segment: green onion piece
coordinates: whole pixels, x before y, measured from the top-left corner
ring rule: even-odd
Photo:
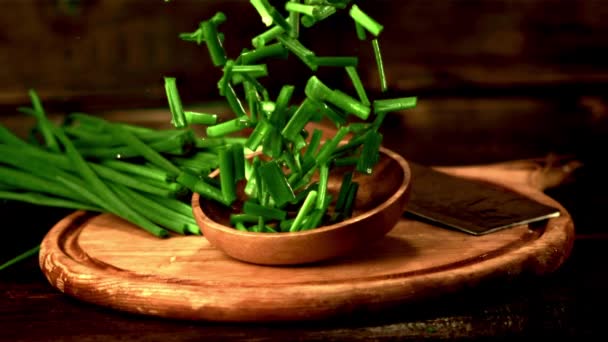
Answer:
[[[218,82],[217,87],[218,85],[219,92],[221,96],[226,96],[227,87],[229,83],[232,79],[233,72],[232,71],[234,67],[235,62],[233,60],[229,59],[230,60],[227,60],[223,67],[223,75]]]
[[[187,187],[192,191],[197,193],[202,196],[209,199],[214,200],[225,205],[230,205],[230,203],[225,200],[221,191],[215,187],[207,183],[195,176],[189,173],[184,171],[177,178],[177,182]]]
[[[284,31],[290,33],[292,30],[288,22],[281,14],[277,9],[271,6],[268,11],[273,20],[273,24],[274,23],[278,26],[282,27]]]
[[[178,37],[183,40],[189,42],[194,42],[198,45],[200,45],[204,42],[203,31],[202,33],[202,28],[199,27],[198,29],[193,32],[181,33],[180,33]]]
[[[349,130],[347,127],[341,127],[337,132],[335,136],[330,140],[324,143],[316,157],[316,161],[317,165],[321,165],[329,162],[332,154],[343,138],[348,134]]]
[[[245,179],[245,167],[244,148],[243,144],[233,144],[231,148],[232,154],[233,154],[234,176],[235,181],[237,181]]]
[[[265,140],[264,138],[263,149],[263,153],[268,156],[272,158],[276,158],[280,156],[282,152],[283,148],[283,143],[284,141],[280,131],[274,129],[269,132]]]
[[[261,18],[263,23],[267,26],[269,26],[273,23],[273,19],[269,12],[269,8],[271,7],[267,0],[250,0],[250,2],[258,12]]]
[[[288,214],[283,210],[275,208],[270,208],[262,206],[252,201],[248,200],[249,201],[245,201],[243,208],[244,213],[247,214],[259,216],[269,220],[284,220]]]
[[[365,88],[361,80],[355,67],[351,66],[346,66],[345,69],[358,95],[360,100],[364,105],[369,106],[370,102],[366,93]]]
[[[255,48],[259,48],[263,47],[267,43],[275,39],[279,35],[285,32],[284,28],[280,26],[277,25],[253,38],[252,40],[252,44]]]
[[[319,170],[319,182],[318,195],[316,201],[316,209],[322,209],[324,206],[327,194],[329,175],[329,168],[328,164],[321,164]]]
[[[355,27],[357,36],[359,40],[366,40],[366,34],[365,29],[362,25],[355,21]]]
[[[186,123],[191,124],[214,125],[217,121],[217,115],[213,114],[201,113],[197,112],[187,111],[183,114],[185,114]]]
[[[309,156],[313,156],[316,152],[320,142],[322,135],[323,132],[319,129],[314,128],[311,138],[306,148],[303,159],[304,157],[305,161]]]
[[[357,5],[353,5],[349,12],[350,16],[355,20],[355,22],[362,26],[375,36],[378,36],[383,29],[383,26],[363,12]]]
[[[259,77],[268,75],[267,65],[265,64],[256,64],[254,65],[234,65],[232,68],[232,72],[237,73],[246,73],[250,75],[256,75],[256,77]]]
[[[263,217],[259,216],[258,219],[258,223],[256,226],[252,227],[254,232],[261,232],[264,230],[265,222]]]
[[[353,98],[337,90],[332,90],[320,81],[316,76],[312,76],[307,82],[305,89],[305,94],[310,97],[318,101],[325,101],[329,102],[348,113],[351,113],[364,120],[367,119],[371,111],[369,107],[359,102]]]
[[[303,25],[306,27],[311,27],[318,22],[323,20],[336,13],[336,8],[333,6],[317,6],[317,10],[313,14],[312,16],[303,16],[301,20]]]
[[[261,101],[261,97],[255,87],[248,81],[244,81],[243,86],[247,103],[249,110],[249,114],[250,120],[252,124],[256,124],[258,122],[259,110],[259,102]]]
[[[208,149],[220,146],[226,145],[227,143],[225,139],[226,138],[219,138],[201,137],[203,138],[196,139],[195,142],[195,147],[198,149]]]
[[[278,207],[282,207],[286,203],[291,202],[295,197],[295,196],[277,161],[270,161],[257,168],[260,173],[260,177],[265,188]]]
[[[252,151],[258,150],[258,148],[274,129],[273,125],[266,120],[260,120],[252,132],[249,136],[245,144],[246,147]]]
[[[230,214],[230,223],[234,225],[238,222],[245,223],[257,223],[259,215],[252,214],[248,213],[244,213],[236,214],[232,213],[234,214]]]
[[[274,43],[254,50],[241,53],[240,57],[242,65],[248,65],[253,64],[261,60],[266,58],[275,57],[285,59],[288,57],[288,51],[283,44],[279,43]]]
[[[303,220],[314,207],[316,202],[317,191],[311,190],[308,194],[302,205],[299,210],[289,230],[291,232],[295,232],[299,230]]]
[[[314,112],[316,108],[314,102],[309,99],[305,99],[290,119],[284,128],[281,133],[283,137],[291,141],[296,141],[297,137],[301,131],[309,121]]]
[[[211,59],[214,66],[223,66],[227,60],[226,53],[223,47],[217,30],[217,26],[216,22],[221,21],[218,19],[213,19],[201,23],[201,26],[205,42],[206,42]],[[222,12],[218,12],[214,17],[220,18],[225,17]]]
[[[39,245],[15,257],[0,265],[0,271],[1,271],[21,261],[31,257],[37,254],[38,254],[39,250],[40,250],[40,246]]]
[[[236,222],[234,223],[235,229],[236,229],[240,231],[248,231],[248,230],[244,224],[242,223],[244,222]]]
[[[346,218],[350,218],[352,215],[357,194],[359,186],[358,182],[354,182],[350,184],[348,192],[342,213]]]
[[[277,38],[282,45],[290,51],[312,70],[315,71],[317,70],[318,66],[311,61],[311,57],[315,55],[313,52],[304,46],[297,40],[285,34],[281,34]]]
[[[173,77],[164,77],[165,89],[172,117],[171,122],[175,128],[182,128],[187,126],[187,123],[182,104],[176,84],[176,79]]]
[[[379,158],[379,150],[382,140],[382,134],[375,131],[371,131],[365,135],[366,137],[361,155],[361,157],[357,163],[356,170],[362,173],[367,174],[371,174],[373,170],[374,165],[378,162]]]
[[[294,2],[286,2],[285,7],[286,10],[290,12],[296,12],[304,14],[310,16],[315,16],[315,14],[318,10],[318,7],[316,6],[307,5]]]
[[[349,190],[352,183],[353,172],[349,172],[345,174],[344,174],[339,192],[337,200],[335,206],[335,211],[338,212],[342,212],[344,208]]]
[[[208,137],[217,137],[222,136],[239,131],[249,126],[249,120],[246,118],[238,118],[229,120],[219,124],[212,126],[208,126],[206,129],[206,133]]]
[[[387,81],[385,74],[384,66],[379,43],[378,39],[373,39],[372,44],[377,65],[379,76],[381,88],[382,93],[383,92],[387,91],[388,88]]]
[[[347,157],[334,159],[333,162],[336,167],[347,166],[357,165],[361,157],[359,156],[349,156]]]
[[[300,13],[296,12],[289,12],[288,21],[289,24],[291,28],[291,30],[289,33],[290,37],[298,39],[297,38],[299,37],[300,27]],[[300,1],[298,0],[289,0],[294,3],[298,3]]]
[[[279,115],[283,115],[288,105],[296,86],[291,85],[284,85],[281,89],[276,101],[276,105],[275,110],[272,117],[271,116],[271,121],[275,123],[279,122],[278,117]]]
[[[313,56],[309,58],[312,62],[319,66],[338,67],[345,67],[349,66],[354,67],[358,65],[358,57],[329,56],[321,57]]]
[[[224,200],[228,203],[232,203],[236,198],[234,158],[232,150],[229,148],[224,148],[219,151],[219,158],[220,182],[221,186],[220,187]]]
[[[244,108],[236,93],[236,92],[230,83],[226,84],[225,92],[225,96],[228,103],[230,107],[234,113],[237,117],[246,117],[246,113]]]
[[[347,122],[347,118],[341,113],[336,110],[335,110],[329,105],[323,102],[319,102],[319,113],[323,116],[327,118],[335,124],[338,128],[346,124]]]
[[[374,112],[377,114],[382,113],[391,112],[413,108],[417,105],[417,97],[404,97],[402,98],[389,99],[381,100],[375,100],[373,104]]]

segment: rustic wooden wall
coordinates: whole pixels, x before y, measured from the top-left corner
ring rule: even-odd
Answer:
[[[262,27],[256,12],[251,9],[247,1],[176,0],[166,3],[160,0],[5,0],[0,5],[0,104],[4,109],[25,102],[27,89],[34,87],[50,105],[99,108],[163,104],[162,75],[177,76],[187,99],[194,101],[217,98],[214,86],[218,73],[211,66],[205,49],[178,40],[177,33],[192,30],[200,20],[207,18],[221,8],[230,20],[220,28],[226,33],[226,46],[233,57]],[[403,93],[457,95],[466,94],[553,91],[598,92],[608,81],[608,22],[602,19],[608,15],[608,1],[544,0],[378,0],[359,2],[360,6],[386,26],[381,40],[391,87]],[[369,45],[357,41],[350,21],[348,17],[312,31],[303,38],[315,50],[330,53],[355,53],[360,56],[364,81],[373,89],[377,89],[377,79]],[[272,86],[287,79],[298,82],[308,71],[298,66],[281,66],[275,71]],[[333,74],[338,82],[344,75]]]

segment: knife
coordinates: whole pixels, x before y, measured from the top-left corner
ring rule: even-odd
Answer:
[[[475,235],[487,234],[512,227],[541,221],[560,216],[559,209],[548,206],[515,192],[499,186],[480,181],[471,180],[455,176],[409,161],[412,174],[412,187],[406,212],[419,219],[430,221],[437,225]]]

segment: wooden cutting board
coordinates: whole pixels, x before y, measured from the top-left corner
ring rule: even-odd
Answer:
[[[269,321],[321,319],[357,312],[372,312],[455,292],[497,279],[512,280],[523,275],[541,276],[557,269],[570,254],[574,237],[574,227],[570,216],[560,205],[535,187],[495,177],[495,173],[485,172],[488,176],[483,178],[512,189],[546,204],[560,207],[562,215],[538,227],[521,226],[482,236],[472,236],[404,218],[396,226],[384,239],[366,247],[352,256],[313,265],[293,267],[273,267],[248,264],[231,259],[213,248],[202,236],[178,236],[160,240],[110,214],[95,215],[83,212],[76,212],[63,219],[51,229],[41,244],[40,265],[49,282],[61,292],[84,301],[128,312],[172,318],[221,321]],[[456,174],[481,178],[479,170],[458,169]]]

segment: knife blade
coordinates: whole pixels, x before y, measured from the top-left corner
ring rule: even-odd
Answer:
[[[560,216],[559,209],[548,206],[508,189],[485,182],[472,180],[454,176],[413,162],[408,161],[412,172],[412,187],[406,212],[420,219],[430,221],[440,226],[461,231],[473,235],[483,235],[516,226],[545,220]]]

